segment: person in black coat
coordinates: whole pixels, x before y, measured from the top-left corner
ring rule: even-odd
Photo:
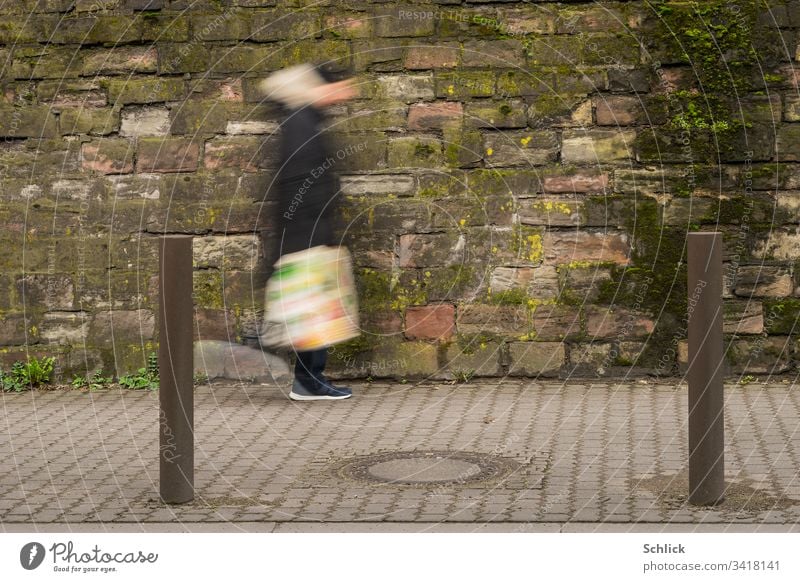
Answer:
[[[276,217],[278,251],[272,256],[280,256],[322,245],[334,246],[338,244],[333,225],[339,188],[335,167],[338,156],[333,150],[324,126],[324,108],[353,98],[357,93],[351,79],[338,79],[342,75],[332,72],[321,65],[301,64],[274,73],[260,85],[267,97],[280,103],[284,117],[281,127],[281,140],[280,153],[274,185],[277,194]],[[295,376],[290,397],[295,400],[345,399],[353,394],[349,388],[334,386],[324,374],[327,357],[327,347],[318,350],[296,352]]]

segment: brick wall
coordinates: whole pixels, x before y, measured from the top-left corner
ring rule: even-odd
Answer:
[[[365,331],[360,339],[332,349],[331,366],[342,377],[592,376],[675,375],[685,366],[686,276],[684,246],[687,231],[719,229],[725,235],[725,325],[730,375],[790,372],[797,359],[795,323],[800,312],[800,219],[799,1],[679,2],[538,2],[433,0],[429,2],[217,0],[15,0],[1,7],[0,178],[4,224],[0,249],[0,354],[4,363],[29,355],[55,355],[61,377],[95,368],[120,374],[139,368],[156,345],[157,235],[166,232],[194,233],[196,338],[242,341],[254,332],[270,261],[270,187],[280,129],[276,110],[255,90],[258,79],[283,66],[316,58],[348,62],[358,73],[361,98],[329,111],[342,187],[343,240],[354,252]]]

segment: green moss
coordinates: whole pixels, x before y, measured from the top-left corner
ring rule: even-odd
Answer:
[[[530,298],[526,291],[520,288],[510,289],[491,293],[488,298],[490,303],[498,305],[527,305]]]
[[[770,63],[770,52],[776,41],[773,30],[758,25],[758,15],[763,9],[761,0],[744,0],[734,3],[724,0],[685,1],[667,0],[655,0],[651,3],[658,16],[658,25],[652,36],[653,45],[659,49],[666,48],[669,57],[676,56],[690,64],[698,86],[690,90],[680,90],[669,95],[669,128],[712,137],[706,149],[694,152],[695,156],[714,159],[718,152],[734,148],[737,133],[745,127],[741,119],[739,96],[756,90],[766,82],[763,69],[778,63]]]
[[[414,155],[417,157],[426,159],[435,153],[435,149],[431,145],[423,143],[417,143],[414,147]]]
[[[224,302],[222,274],[218,271],[212,270],[195,271],[193,278],[193,293],[195,302],[199,307],[215,309],[222,309],[224,306]]]
[[[440,300],[449,297],[457,297],[466,292],[476,277],[476,269],[468,265],[452,265],[431,270],[427,270],[422,273],[422,291],[430,297],[434,297]]]
[[[763,302],[765,329],[767,333],[778,334],[796,334],[800,333],[800,326],[798,326],[800,315],[800,299],[790,298],[783,299],[769,299]]]
[[[367,268],[363,268],[357,274],[357,285],[359,293],[359,303],[361,311],[370,312],[384,311],[387,307],[391,309],[403,313],[408,306],[427,304],[427,295],[423,286],[415,277],[401,281],[399,275]]]

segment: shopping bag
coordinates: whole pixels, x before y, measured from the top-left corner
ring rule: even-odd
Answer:
[[[282,256],[275,264],[275,269],[267,284],[265,292],[265,314],[260,333],[260,341],[263,346],[274,349],[290,347],[299,352],[318,349],[348,340],[359,335],[358,308],[350,252],[344,247],[319,246]]]

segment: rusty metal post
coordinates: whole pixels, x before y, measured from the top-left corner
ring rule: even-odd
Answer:
[[[723,316],[722,307],[722,234],[718,232],[698,232],[688,234],[688,362],[689,502],[694,505],[712,505],[723,501],[725,491],[724,468]]]
[[[159,242],[160,291],[159,296],[159,351],[158,356],[160,385],[159,392],[160,498],[167,503],[184,503],[192,500],[194,495],[193,368],[192,236],[171,235],[162,237]]]

